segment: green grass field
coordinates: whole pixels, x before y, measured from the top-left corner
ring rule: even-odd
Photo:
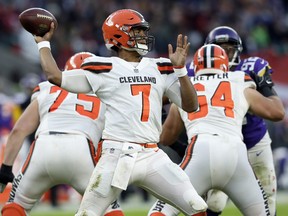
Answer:
[[[31,213],[31,216],[73,216],[75,212],[71,211],[70,212],[66,211],[60,211],[52,210],[54,211],[44,212],[36,211],[33,213]],[[242,214],[236,208],[233,204],[229,204],[225,209],[221,216],[241,216]],[[282,204],[278,204],[277,207],[277,216],[288,216],[288,203],[284,203]],[[128,211],[123,211],[125,212],[125,216],[146,216],[148,211],[149,210],[126,210]]]

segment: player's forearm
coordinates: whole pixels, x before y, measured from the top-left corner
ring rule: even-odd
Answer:
[[[177,140],[179,136],[179,134],[174,132],[173,130],[165,130],[165,132],[164,130],[162,134],[161,132],[160,139],[159,143],[165,146],[170,146],[177,141]]]
[[[7,165],[13,165],[14,162],[23,144],[25,138],[36,130],[39,125],[39,120],[38,103],[37,99],[34,99],[25,110],[17,121],[9,135],[6,146],[5,151],[4,159],[3,163]]]
[[[172,104],[170,108],[169,113],[163,125],[162,132],[160,136],[160,143],[166,146],[169,146],[176,142],[180,134],[181,134],[185,127],[178,110],[177,106],[174,104]]]
[[[25,138],[26,137],[24,133],[22,133],[19,131],[12,131],[8,138],[4,153],[5,153],[4,156],[3,164],[10,166],[12,166],[21,148]]]
[[[248,101],[250,105],[250,109],[249,110],[254,114],[271,121],[280,121],[284,118],[285,114],[285,109],[281,100],[278,96],[273,96],[265,97],[261,95],[257,91],[253,91],[249,89],[244,92],[250,91],[251,94],[248,95]]]
[[[50,82],[58,86],[61,86],[62,77],[62,73],[59,69],[53,57],[50,49],[46,47],[44,47],[39,50],[40,58],[40,60],[43,71],[45,74],[49,82]]]
[[[198,108],[198,103],[197,94],[188,76],[183,76],[185,77],[180,77],[179,79],[181,87],[182,108],[184,111],[189,112],[193,112],[197,110]]]
[[[269,106],[269,110],[270,118],[267,120],[276,121],[280,121],[284,119],[285,115],[285,109],[281,100],[278,96],[271,96],[267,98],[269,98],[271,102],[271,106]]]

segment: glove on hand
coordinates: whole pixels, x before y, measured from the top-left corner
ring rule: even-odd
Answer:
[[[3,163],[0,169],[0,183],[5,185],[9,182],[13,182],[14,176],[14,174],[12,172],[12,166],[8,166],[4,164]]]
[[[267,97],[271,96],[276,95],[276,93],[273,89],[274,84],[272,80],[271,75],[269,72],[268,68],[266,68],[266,70],[262,77],[256,74],[253,74],[252,77],[255,82],[257,86],[257,90],[264,96]]]

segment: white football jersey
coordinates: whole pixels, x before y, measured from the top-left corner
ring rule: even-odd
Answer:
[[[249,87],[254,88],[256,86],[253,80],[243,72],[238,71],[236,72],[230,72],[221,74],[191,77],[191,80],[197,92],[199,104],[199,107],[197,111],[193,113],[188,113],[179,108],[181,117],[187,130],[188,139],[190,140],[195,135],[204,133],[217,134],[226,134],[243,139],[242,132],[241,133],[243,119],[249,108],[248,103],[244,95],[244,89]]]
[[[157,143],[162,129],[162,99],[163,95],[167,96],[177,105],[181,106],[181,96],[178,78],[175,74],[170,60],[165,58],[143,58],[136,67],[132,64],[118,57],[97,57],[86,58],[81,67],[83,69],[91,87],[100,99],[106,104],[105,123],[105,127],[103,133],[103,139],[107,139],[127,142],[150,143]],[[68,71],[63,73],[64,81],[66,84],[65,76],[75,76],[78,71]],[[68,86],[64,84],[62,78],[62,86],[70,90],[72,85]],[[82,70],[79,74],[84,74]]]
[[[95,94],[76,94],[70,93],[46,81],[41,83],[36,87],[32,96],[32,99],[37,99],[40,117],[40,124],[36,132],[36,137],[42,134],[47,134],[52,131],[55,132],[62,132],[74,134],[83,134],[95,144],[97,144],[101,137],[104,126],[104,120],[105,106]]]

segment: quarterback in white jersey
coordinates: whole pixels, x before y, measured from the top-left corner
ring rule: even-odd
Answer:
[[[84,71],[84,73],[93,90],[101,99],[104,103],[110,105],[107,107],[105,127],[102,138],[104,139],[138,143],[158,143],[159,139],[159,135],[162,129],[161,119],[162,97],[164,93],[174,98],[174,101],[181,106],[181,99],[176,76],[170,75],[174,72],[170,60],[163,58],[153,59],[144,57],[136,68],[128,62],[122,59],[115,57],[94,57],[87,59],[81,67],[89,71]],[[69,72],[64,72],[62,86],[70,90],[73,90],[66,81],[67,77],[73,74]],[[101,69],[105,66],[105,72]],[[82,69],[78,74],[83,73]],[[78,83],[83,86],[85,84]],[[77,74],[77,71],[72,72]]]
[[[33,207],[47,190],[52,187],[59,184],[65,184],[69,185],[82,195],[87,187],[89,180],[96,163],[96,147],[101,137],[104,124],[105,105],[93,94],[76,94],[70,93],[46,81],[41,83],[35,88],[32,97],[32,101],[16,124],[8,139],[7,147],[4,160],[5,165],[12,165],[25,137],[37,128],[35,139],[31,146],[29,154],[23,166],[13,181],[12,190],[7,204],[2,208],[2,216],[24,216],[30,212]],[[77,64],[72,68],[71,60],[67,61],[67,69],[76,68],[80,66],[84,58],[94,55],[84,52],[75,55],[70,58]],[[105,216],[124,216],[117,202],[111,204],[106,212]],[[1,178],[5,174],[6,173],[0,173]]]
[[[161,131],[162,124],[161,120],[162,100],[164,95],[180,107],[189,112],[193,112],[198,108],[198,104],[196,92],[187,75],[185,63],[189,48],[188,38],[178,34],[177,47],[174,53],[172,45],[168,45],[169,59],[161,58],[154,59],[141,57],[150,50],[150,46],[154,37],[148,35],[149,25],[139,12],[128,9],[123,9],[113,13],[104,21],[102,29],[105,42],[107,47],[117,52],[118,57],[95,57],[87,58],[81,66],[82,70],[76,70],[61,73],[52,56],[48,45],[54,30],[52,23],[51,30],[42,37],[35,37],[39,49],[42,67],[49,81],[69,91],[76,92],[95,92],[102,102],[106,103],[105,125],[102,137],[103,139],[101,157],[95,168],[77,214],[75,215],[101,216],[110,203],[129,185],[133,183],[174,206],[187,215],[205,211],[207,206],[204,200],[197,194],[188,177],[180,167],[171,161],[167,154],[157,147]]]
[[[242,130],[242,122],[245,115],[248,111],[276,121],[281,119],[284,114],[284,108],[279,97],[275,96],[267,98],[263,96],[255,90],[256,85],[251,77],[240,71],[236,73],[229,72],[225,73],[228,69],[228,58],[224,50],[218,45],[210,44],[200,48],[196,53],[194,57],[194,61],[196,76],[191,78],[191,80],[198,94],[199,108],[196,112],[188,113],[172,105],[163,127],[163,132],[161,135],[161,141],[173,137],[173,133],[178,133],[173,129],[185,126],[190,143],[186,149],[186,153],[180,165],[188,175],[197,192],[201,195],[205,195],[209,189],[215,188],[223,191],[228,195],[243,214],[247,216],[257,216],[269,215],[269,211],[267,203],[262,194],[263,191],[259,186],[252,169],[248,161],[246,148],[243,142]],[[161,201],[157,201],[150,210],[149,216],[166,215],[178,215],[179,211]]]

